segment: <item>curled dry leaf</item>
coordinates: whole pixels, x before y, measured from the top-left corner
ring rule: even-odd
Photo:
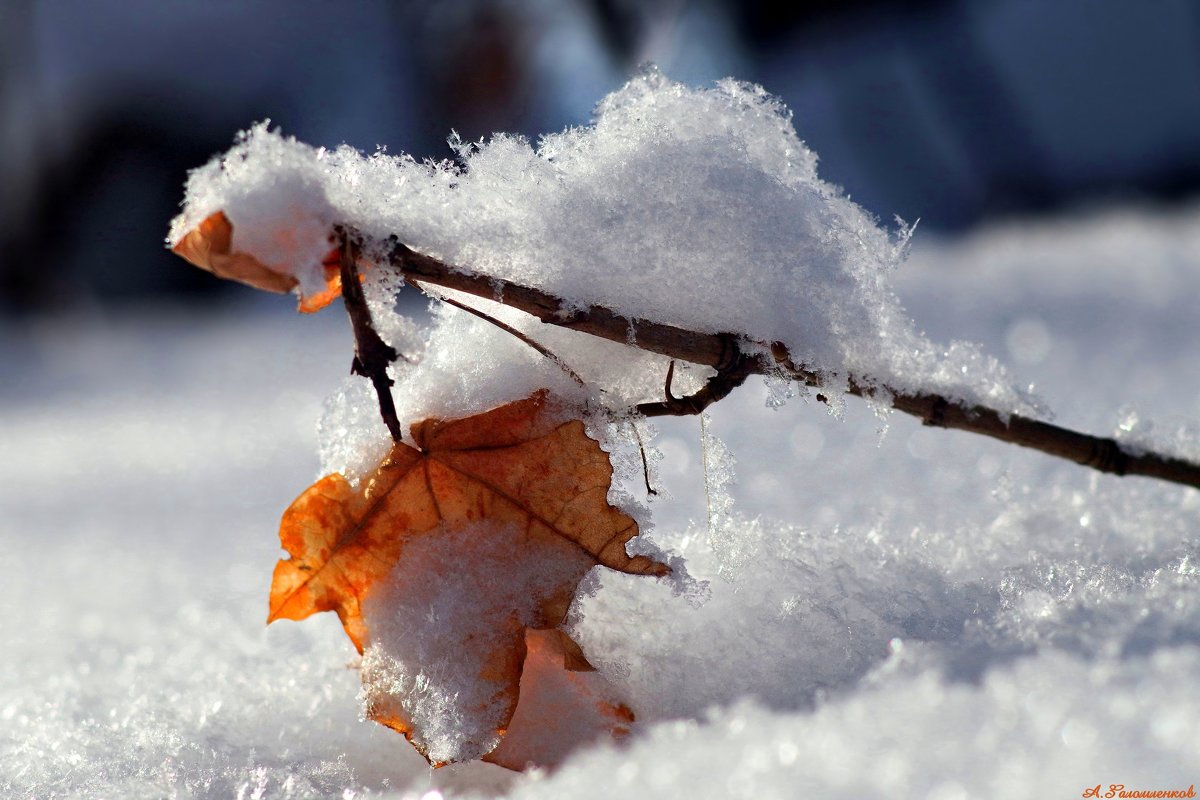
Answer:
[[[269,292],[284,293],[294,290],[298,285],[296,277],[269,267],[248,253],[232,250],[233,225],[222,211],[218,211],[205,218],[198,226],[183,236],[171,250],[189,262],[219,277],[237,281]],[[304,313],[319,311],[341,295],[340,266],[336,247],[323,259],[325,286],[321,291],[300,297],[299,310]]]
[[[629,711],[610,698],[598,678],[558,679],[558,689],[548,689],[551,674],[590,669],[578,647],[559,629],[584,574],[596,564],[632,574],[665,575],[668,567],[647,557],[627,555],[626,544],[639,532],[634,520],[607,502],[613,471],[607,455],[587,434],[581,420],[569,418],[542,393],[469,418],[423,421],[412,426],[411,445],[400,442],[357,490],[338,473],[321,479],[300,496],[285,513],[280,528],[281,544],[292,556],[277,565],[271,590],[269,619],[302,619],[318,611],[334,610],[360,654],[386,637],[363,610],[374,589],[401,593],[406,608],[429,606],[420,618],[399,620],[404,636],[412,625],[438,625],[433,597],[467,573],[472,559],[489,560],[483,574],[451,590],[463,594],[487,591],[501,599],[487,607],[490,630],[433,632],[445,642],[457,635],[468,647],[486,647],[469,669],[482,687],[476,712],[490,727],[491,739],[432,753],[418,713],[402,690],[378,691],[382,681],[364,679],[371,718],[400,731],[433,763],[485,755],[510,730],[521,694],[545,697],[582,696],[603,729],[616,733],[628,726]],[[513,744],[495,750],[494,760],[509,766],[549,762],[547,736],[512,733]],[[440,541],[455,541],[454,562],[432,561],[416,575],[404,570]],[[544,728],[556,714],[532,709],[526,714],[533,729]],[[529,583],[528,568],[543,564],[561,565]],[[543,676],[542,687],[533,688],[521,676],[524,671]],[[497,552],[518,552],[518,560],[496,560]],[[509,576],[492,574],[498,569],[511,569],[511,586],[505,586]],[[530,638],[530,631],[553,631],[555,635]],[[479,625],[474,615],[464,624]]]

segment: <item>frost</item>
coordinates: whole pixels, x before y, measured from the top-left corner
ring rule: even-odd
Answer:
[[[782,375],[774,375],[765,377],[764,382],[768,390],[766,405],[771,408],[781,408],[790,400],[798,394],[796,382]]]

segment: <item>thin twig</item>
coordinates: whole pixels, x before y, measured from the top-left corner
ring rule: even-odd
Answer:
[[[503,330],[538,352],[553,362],[558,366],[581,387],[586,388],[586,384],[576,372],[560,358],[550,350],[515,328],[493,317],[478,309],[469,306],[444,295],[438,295],[439,300],[476,316]],[[420,288],[425,291],[419,282],[413,282]]]
[[[774,364],[749,356],[742,350],[745,339],[734,334],[707,334],[648,320],[632,320],[608,308],[594,305],[582,310],[549,293],[495,277],[473,274],[412,250],[393,238],[382,247],[383,260],[407,279],[414,279],[490,299],[500,298],[504,304],[524,311],[544,322],[629,345],[629,330],[636,330],[635,347],[717,369],[719,375],[740,365],[748,373],[781,374],[809,386],[822,387],[821,377],[803,365],[793,362],[786,348],[777,342],[769,347]],[[927,425],[968,431],[1023,446],[1105,472],[1120,475],[1139,475],[1200,488],[1200,463],[1152,452],[1130,452],[1112,438],[1092,436],[1018,415],[1004,415],[986,406],[961,406],[939,395],[928,393],[905,393],[888,389],[895,409],[918,417]],[[871,397],[876,390],[858,378],[849,381],[849,394]]]
[[[638,429],[636,421],[630,420],[629,423],[632,429],[637,442],[643,466],[643,473],[645,486],[648,496],[656,496],[660,493],[651,486],[648,464],[648,460],[642,438]]]
[[[354,236],[342,232],[340,270],[343,300],[350,319],[355,341],[355,355],[352,365],[352,372],[368,378],[372,383],[378,398],[381,416],[394,442],[402,442],[403,436],[390,388],[394,384],[387,372],[388,366],[397,359],[397,351],[382,340],[374,326],[361,284],[357,267],[357,247]]]

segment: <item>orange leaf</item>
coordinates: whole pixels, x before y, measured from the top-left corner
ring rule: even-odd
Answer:
[[[183,236],[171,250],[189,262],[219,277],[237,281],[269,292],[284,293],[294,290],[299,282],[293,275],[280,272],[262,263],[250,254],[231,250],[233,226],[223,211],[218,211],[205,218],[198,226]],[[311,313],[321,309],[341,295],[341,286],[339,266],[336,249],[323,261],[326,286],[322,291],[301,298],[299,310],[304,313]]]
[[[638,533],[636,522],[606,501],[613,472],[606,453],[587,435],[581,420],[567,418],[541,393],[466,419],[426,420],[411,427],[413,445],[399,443],[357,491],[337,473],[321,479],[298,498],[285,513],[280,528],[281,543],[292,557],[277,564],[271,590],[269,622],[279,618],[302,619],[317,611],[334,610],[347,634],[361,653],[375,641],[362,609],[373,589],[405,564],[406,553],[424,552],[431,540],[454,540],[458,559],[485,558],[498,547],[505,552],[519,548],[526,563],[562,563],[554,584],[537,588],[534,613],[523,618],[515,609],[495,611],[490,630],[460,635],[486,651],[477,655],[476,681],[482,686],[479,705],[499,734],[508,728],[516,708],[527,654],[552,650],[562,667],[587,668],[586,660],[565,635],[537,641],[537,648],[528,649],[528,629],[553,630],[562,622],[583,575],[595,564],[634,574],[665,575],[667,567],[645,556],[628,556],[624,545]],[[368,689],[371,717],[406,734],[425,754],[422,735],[402,699]],[[462,571],[454,563],[435,567],[445,573],[408,577],[407,596],[431,596]],[[526,747],[505,761],[539,760]],[[496,744],[473,742],[480,756]],[[426,590],[414,585],[422,581],[432,583]],[[487,576],[502,583],[506,576]]]

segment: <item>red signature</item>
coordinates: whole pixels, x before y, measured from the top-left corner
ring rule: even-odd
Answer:
[[[1120,799],[1145,798],[1194,798],[1196,794],[1194,784],[1185,789],[1127,789],[1125,784],[1109,784],[1106,789],[1102,784],[1098,784],[1094,787],[1086,788],[1082,794],[1082,798],[1116,798]]]

